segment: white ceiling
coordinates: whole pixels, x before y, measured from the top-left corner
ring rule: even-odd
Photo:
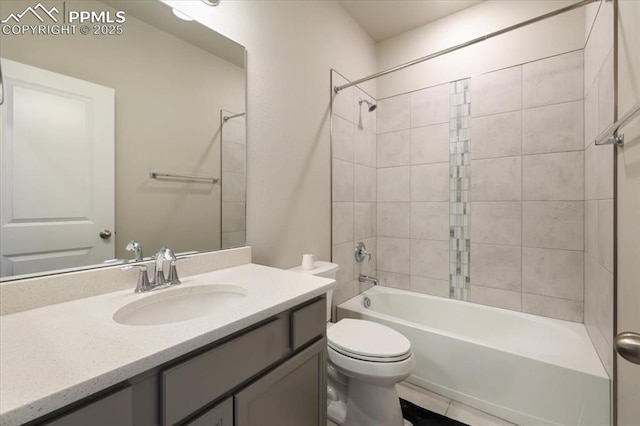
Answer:
[[[483,0],[338,0],[341,5],[376,42],[382,41],[407,31],[480,3]]]

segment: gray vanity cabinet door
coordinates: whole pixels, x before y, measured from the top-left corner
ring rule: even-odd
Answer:
[[[326,426],[326,339],[323,338],[275,369],[240,392],[235,397],[235,414],[236,426]]]
[[[59,418],[50,422],[44,422],[49,426],[111,426],[115,425],[122,426],[133,426],[133,405],[132,388],[128,387],[91,403]]]
[[[205,413],[192,421],[187,423],[185,426],[233,426],[233,398],[228,398]]]

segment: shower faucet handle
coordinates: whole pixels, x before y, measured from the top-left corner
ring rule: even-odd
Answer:
[[[369,262],[370,260],[371,262],[371,255],[367,250],[366,246],[363,242],[359,242],[356,244],[355,251],[355,258],[358,263],[360,263],[364,261],[365,257],[367,257]]]

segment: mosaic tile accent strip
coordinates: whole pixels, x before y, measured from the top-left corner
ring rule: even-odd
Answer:
[[[470,164],[470,113],[471,103],[470,78],[450,83],[450,243],[450,298],[461,300],[468,300],[470,288]]]

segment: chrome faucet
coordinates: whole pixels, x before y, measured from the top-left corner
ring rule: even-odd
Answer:
[[[360,274],[358,278],[358,281],[361,282],[369,282],[375,284],[373,285],[378,285],[378,283],[379,283],[377,278],[369,276],[362,274]]]
[[[163,247],[155,254],[155,268],[153,281],[149,281],[147,273],[147,266],[140,266],[140,273],[135,291],[136,293],[149,291],[167,287],[167,286],[180,284],[181,282],[178,276],[176,265],[177,259],[173,251],[167,247]],[[165,277],[163,268],[165,260],[170,262],[169,278]]]
[[[177,258],[172,250],[166,247],[162,247],[155,255],[155,265],[154,280],[151,284],[155,286],[170,284],[179,284],[180,282],[177,276],[176,265]],[[165,277],[163,267],[165,260],[170,261],[170,276],[169,280]]]
[[[134,252],[135,256],[135,260],[139,262],[143,260],[143,257],[142,244],[135,240],[133,240],[129,242],[125,248],[126,251],[130,251]]]

